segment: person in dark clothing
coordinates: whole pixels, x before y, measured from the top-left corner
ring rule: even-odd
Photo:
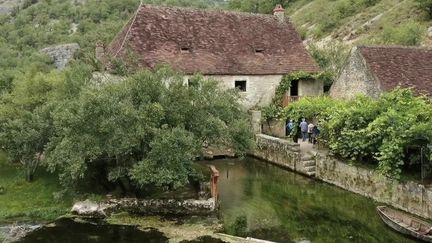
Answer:
[[[291,120],[290,119],[286,126],[286,136],[290,136],[293,131],[294,125],[293,121]]]
[[[299,125],[300,131],[301,129],[302,137],[302,141],[305,142],[307,138],[308,129],[308,125],[305,119],[303,118],[301,123]]]
[[[318,127],[318,125],[319,124],[315,125],[312,132],[313,132],[313,144],[316,144],[317,142],[318,136],[319,138],[320,131]]]

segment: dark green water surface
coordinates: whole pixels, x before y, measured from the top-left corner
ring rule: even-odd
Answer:
[[[113,225],[97,222],[98,223],[82,222],[77,222],[72,219],[65,218],[56,221],[52,227],[48,225],[31,233],[19,241],[19,243],[98,243],[139,243],[143,242],[154,243],[159,243],[168,242],[168,238],[166,237],[160,232],[155,229],[149,228],[144,231],[139,230],[134,226]]]
[[[221,213],[227,233],[232,234],[243,234],[251,237],[282,242],[296,242],[307,239],[314,243],[323,242],[363,242],[367,243],[380,242],[396,243],[401,242],[415,242],[389,228],[381,221],[375,210],[376,203],[372,200],[325,183],[317,181],[252,158],[247,158],[243,160],[219,160],[207,162],[216,166],[220,172],[219,187]]]

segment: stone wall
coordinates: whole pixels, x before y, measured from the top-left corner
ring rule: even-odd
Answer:
[[[323,95],[324,89],[324,85],[322,80],[308,79],[304,79],[306,80],[301,80],[299,81],[298,90],[298,95],[303,97],[308,96],[319,96]]]
[[[250,154],[256,157],[300,173],[307,175],[314,175],[318,179],[345,189],[376,200],[381,203],[387,204],[422,217],[432,219],[432,188],[427,188],[420,184],[413,182],[403,183],[389,179],[379,175],[371,169],[363,168],[347,164],[336,159],[327,153],[321,152],[313,152],[313,155],[301,153],[299,145],[290,141],[262,134],[256,134],[256,149]],[[308,168],[312,164],[315,166],[315,173],[310,174]],[[313,159],[315,163],[310,163]]]
[[[241,102],[246,109],[250,109],[256,107],[263,107],[270,104],[275,94],[275,91],[282,79],[283,75],[208,75],[205,77],[217,80],[224,88],[229,89],[235,88],[235,81],[246,81],[246,91],[240,93],[241,97]],[[323,94],[323,82],[320,80],[301,80],[299,83],[299,96],[318,96]],[[184,81],[186,84],[190,76],[184,76]]]
[[[333,84],[330,90],[330,96],[334,98],[341,99],[349,99],[354,98],[358,94],[363,94],[374,98],[378,98],[382,92],[379,83],[374,76],[369,70],[365,61],[358,50],[354,47],[351,52],[346,64],[342,69],[338,77]]]
[[[261,107],[266,106],[270,104],[274,96],[276,87],[278,86],[282,78],[282,75],[208,75],[207,78],[211,78],[217,80],[221,86],[227,89],[231,89],[235,88],[235,81],[246,81],[246,91],[240,93],[241,97],[241,102],[246,109],[249,109],[255,107]],[[190,77],[186,76],[184,76],[185,84]]]
[[[273,163],[286,168],[293,170],[297,170],[297,165],[300,161],[300,149],[299,144],[294,143],[289,141],[277,138],[262,134],[256,134],[256,148],[251,154],[256,157]]]
[[[273,120],[269,121],[263,121],[262,126],[262,133],[268,135],[275,137],[279,137],[280,138],[285,137],[286,133],[286,128],[285,121]]]
[[[423,187],[423,185],[413,182],[402,183],[397,181],[394,181],[379,175],[371,169],[362,168],[341,162],[326,154],[319,154],[316,158],[316,178],[345,189],[362,195],[374,199],[379,202],[384,203],[411,213],[430,219],[432,218],[432,189]]]
[[[88,200],[75,203],[71,210],[72,214],[83,216],[100,217],[106,217],[114,213],[127,212],[132,214],[147,215],[207,215],[215,213],[217,209],[217,204],[215,198],[210,198],[206,200],[200,200],[190,199],[186,200],[166,199],[151,199],[123,198],[121,199],[111,199],[98,203],[92,202]]]
[[[262,112],[258,110],[251,110],[249,111],[251,119],[251,124],[254,134],[258,134],[262,133],[262,125],[261,127],[262,119]]]

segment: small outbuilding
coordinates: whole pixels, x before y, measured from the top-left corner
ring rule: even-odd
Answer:
[[[383,92],[390,91],[398,87],[407,88],[412,88],[416,94],[423,94],[428,96],[432,96],[432,49],[409,47],[394,47],[372,46],[360,46],[353,48],[345,66],[341,71],[339,76],[330,89],[330,96],[335,98],[344,99],[349,99],[354,97],[358,94],[366,95],[377,99]]]
[[[97,58],[104,60],[120,59],[128,65],[134,65],[140,68],[152,68],[161,64],[167,64],[187,75],[184,83],[188,83],[188,76],[198,73],[218,80],[223,87],[230,88],[238,88],[241,92],[243,105],[247,108],[269,105],[275,94],[275,90],[281,81],[284,75],[295,72],[318,73],[319,69],[318,65],[306,50],[299,35],[284,13],[284,9],[279,4],[274,11],[274,15],[253,14],[227,11],[141,5],[125,26],[106,48],[97,47]],[[323,83],[319,80],[301,80],[292,87],[291,92],[292,96],[316,96],[323,94]]]

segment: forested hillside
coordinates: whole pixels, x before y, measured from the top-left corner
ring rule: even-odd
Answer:
[[[184,6],[203,8],[221,8],[231,10],[270,14],[276,3],[281,3],[315,58],[324,69],[334,73],[342,63],[350,45],[357,44],[389,44],[421,46],[432,46],[430,9],[427,4],[432,4],[430,0],[307,0],[165,0],[145,0],[144,3]],[[78,61],[91,65],[93,69],[99,68],[93,54],[97,40],[107,44],[121,28],[139,4],[140,0],[4,0],[0,0],[0,90],[9,90],[14,79],[19,79],[22,74],[34,70],[46,72],[54,68],[50,59],[39,53],[40,49],[51,45],[74,42],[78,43],[81,48],[76,56]]]
[[[230,0],[227,8],[236,9],[241,11],[271,13],[274,4],[279,2],[283,4],[286,9],[287,13],[301,34],[303,38],[307,39],[312,42],[328,43],[335,40],[338,40],[348,44],[375,44],[420,45],[432,45],[431,38],[427,38],[427,29],[432,26],[432,1],[424,0],[320,0],[292,0],[288,1]]]

